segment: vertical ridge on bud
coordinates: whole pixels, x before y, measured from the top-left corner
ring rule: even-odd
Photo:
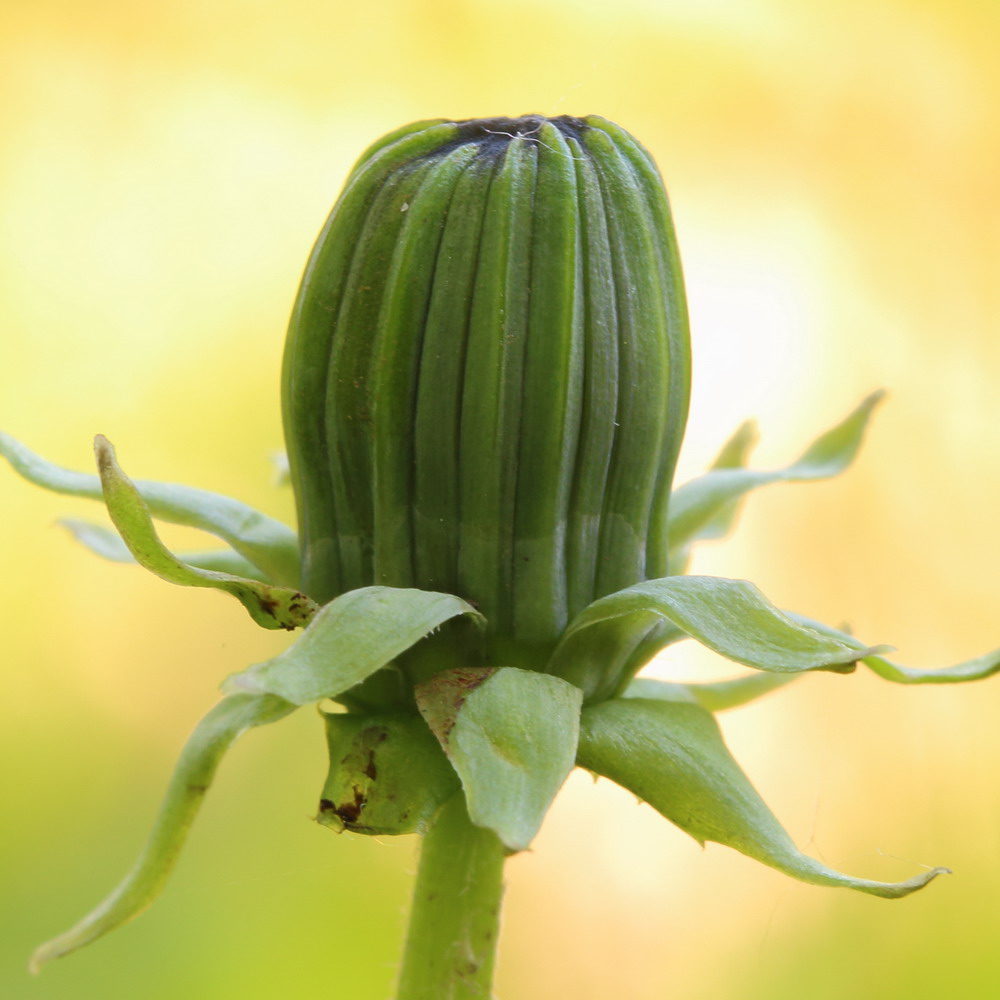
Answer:
[[[460,506],[458,567],[459,593],[470,593],[482,607],[493,630],[506,635],[513,626],[511,593],[513,583],[514,511],[530,283],[532,217],[537,173],[537,145],[519,136],[507,143],[490,190],[480,247],[465,367],[460,438]]]
[[[608,228],[601,190],[595,167],[576,138],[567,139],[577,175],[577,191],[581,230],[582,303],[584,330],[581,419],[566,540],[568,615],[573,617],[595,598],[599,545],[607,477],[616,436],[619,374],[618,317],[614,277],[607,263],[611,257]]]
[[[567,623],[566,531],[581,416],[582,328],[579,218],[576,176],[572,154],[563,133],[549,122],[543,122],[532,139],[537,148],[538,170],[531,229],[530,296],[525,352],[513,535],[513,632],[524,641],[543,643],[561,632]]]
[[[327,442],[331,470],[344,589],[352,589],[374,583],[375,503],[373,405],[373,369],[376,335],[394,253],[405,222],[406,211],[433,163],[427,158],[403,165],[385,180],[374,201],[359,238],[342,304],[335,322],[326,393]]]
[[[327,437],[326,400],[329,365],[334,342],[333,327],[343,300],[347,277],[358,248],[359,235],[375,197],[396,170],[455,136],[456,125],[443,122],[420,122],[392,132],[369,148],[359,161],[343,193],[318,238],[307,265],[293,311],[285,352],[282,381],[282,403],[292,482],[295,486],[303,564],[302,586],[322,604],[348,588],[341,565],[337,509],[335,493],[336,470],[331,466]]]
[[[420,361],[414,429],[414,494],[415,570],[417,579],[430,589],[457,592],[460,507],[460,456],[463,390],[468,335],[486,206],[497,160],[476,156],[459,179],[449,208],[440,246]]]
[[[593,159],[603,195],[612,252],[609,259],[615,285],[618,314],[619,392],[615,441],[609,469],[602,520],[596,591],[605,595],[645,578],[648,528],[662,460],[679,446],[678,435],[670,433],[667,391],[670,365],[667,317],[659,269],[650,266],[658,257],[645,198],[631,166],[607,133],[594,127],[584,135],[584,144]]]
[[[415,538],[412,512],[415,499],[414,476],[415,450],[414,425],[421,354],[433,284],[438,278],[437,269],[442,232],[457,180],[477,151],[473,147],[459,146],[432,163],[410,201],[399,207],[404,220],[395,242],[375,332],[370,376],[371,390],[373,533],[374,582],[413,587]],[[445,428],[438,426],[431,431],[440,449]]]
[[[680,428],[680,433],[665,436],[647,535],[645,578],[658,578],[668,574],[668,551],[667,538],[668,504],[689,406],[691,358],[686,298],[679,250],[667,194],[652,156],[636,139],[614,122],[592,115],[587,123],[611,137],[635,172],[638,185],[647,206],[647,218],[654,228],[655,236],[651,243],[659,267],[658,282],[666,322],[664,332],[667,355],[666,418],[668,427]]]

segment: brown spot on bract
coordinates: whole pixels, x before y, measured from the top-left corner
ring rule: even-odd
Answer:
[[[353,790],[354,792],[354,799],[336,806],[334,810],[344,823],[348,829],[354,829],[358,819],[367,801],[363,790],[356,785]]]
[[[460,709],[473,690],[480,686],[496,672],[496,667],[482,668],[457,668],[444,671],[418,686],[415,692],[419,709],[441,742],[446,744]]]

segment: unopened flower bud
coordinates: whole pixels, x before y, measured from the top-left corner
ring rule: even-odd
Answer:
[[[689,389],[689,350],[684,290],[669,209],[660,177],[648,153],[628,134],[604,118],[526,118],[422,122],[393,133],[371,147],[356,166],[312,253],[295,306],[284,363],[284,420],[303,545],[303,589],[321,604],[350,589],[376,584],[451,592],[475,604],[489,622],[485,662],[540,669],[571,617],[600,596],[667,572],[666,515],[671,481],[686,418]]]

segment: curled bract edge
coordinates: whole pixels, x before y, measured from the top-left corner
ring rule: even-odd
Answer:
[[[299,548],[297,533],[284,524],[235,499],[197,488],[170,483],[136,480],[133,484],[147,505],[153,517],[165,522],[192,527],[217,536],[256,567],[266,581],[279,586],[294,588],[299,586]],[[103,501],[102,483],[97,475],[64,468],[44,459],[6,433],[0,432],[0,453],[17,473],[33,484],[59,494]]]
[[[684,700],[663,699],[623,698],[586,708],[582,716],[577,764],[626,788],[701,843],[716,841],[801,881],[817,885],[846,887],[883,898],[899,898],[918,890],[949,869],[932,868],[904,882],[892,883],[852,877],[837,871],[800,852],[728,751],[713,716],[700,705]]]
[[[147,843],[137,862],[116,889],[97,907],[69,930],[38,948],[31,957],[28,969],[36,974],[46,962],[79,949],[136,916],[148,907],[161,892],[174,866],[223,756],[241,734],[249,728],[273,723],[294,711],[296,706],[273,696],[240,694],[225,698],[210,711],[197,726],[181,752]]]
[[[149,508],[135,484],[126,476],[118,463],[113,446],[103,435],[97,435],[94,446],[104,499],[109,514],[124,543],[136,561],[146,569],[165,580],[178,585],[222,590],[237,598],[257,624],[265,628],[292,630],[306,625],[320,608],[309,597],[297,590],[273,585],[219,571],[199,568],[185,563],[167,549],[157,534]]]

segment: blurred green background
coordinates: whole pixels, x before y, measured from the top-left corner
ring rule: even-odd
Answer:
[[[89,467],[92,433],[107,433],[129,473],[214,488],[291,519],[291,496],[271,485],[270,455],[281,448],[277,385],[284,324],[307,251],[353,160],[368,142],[401,123],[424,117],[603,113],[635,133],[657,157],[671,192],[689,284],[696,363],[692,418],[680,478],[695,474],[745,415],[761,418],[760,462],[783,462],[875,386],[892,390],[857,467],[836,484],[777,488],[752,500],[736,540],[706,549],[695,570],[753,578],[778,603],[898,646],[901,661],[929,667],[973,656],[999,643],[1000,359],[1000,6],[993,0],[536,0],[384,0],[380,3],[4,0],[0,15],[0,427],[67,466]],[[141,919],[32,980],[24,969],[31,947],[77,920],[118,880],[139,849],[179,746],[226,674],[274,653],[287,639],[256,630],[235,602],[93,559],[52,526],[58,515],[97,515],[97,507],[42,495],[0,468],[4,696],[0,705],[0,995],[11,1000],[151,1000],[390,995],[416,844],[335,836],[310,821],[325,771],[320,725],[308,710],[248,737],[225,763],[166,895]],[[799,885],[715,845],[705,851],[609,783],[571,778],[533,851],[512,860],[497,993],[505,999],[991,998],[1000,994],[1000,725],[1000,679],[965,688],[902,689],[859,675],[816,677],[723,719],[732,748],[796,840],[829,863],[871,878],[904,879],[924,865],[949,864],[956,874],[899,903]],[[650,668],[666,676],[707,678],[731,671],[683,647]]]

